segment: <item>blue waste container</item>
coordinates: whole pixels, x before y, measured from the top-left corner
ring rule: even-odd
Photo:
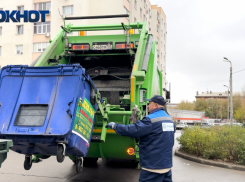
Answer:
[[[98,108],[95,98],[97,90],[91,79],[86,73],[84,68],[77,64],[73,65],[61,65],[50,67],[7,66],[0,69],[0,138],[5,139],[11,139],[15,145],[10,149],[21,154],[25,154],[25,159],[24,166],[26,170],[30,169],[33,161],[32,156],[34,155],[44,159],[56,154],[58,162],[63,162],[65,156],[75,156],[78,167],[83,163],[82,157],[86,156],[90,144],[95,118],[95,113]]]

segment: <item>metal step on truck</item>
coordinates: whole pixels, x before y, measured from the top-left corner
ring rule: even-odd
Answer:
[[[18,101],[13,102],[11,106],[16,106],[15,110],[10,112],[10,116],[1,118],[1,110],[4,106],[0,107],[0,128],[5,128],[0,131],[0,137],[6,139],[12,139],[14,144],[13,150],[26,156],[24,164],[25,169],[30,169],[32,163],[45,159],[53,155],[57,155],[58,162],[62,162],[65,156],[69,156],[72,161],[77,164],[77,172],[81,171],[83,161],[82,158],[89,163],[96,163],[99,157],[105,161],[109,159],[124,159],[131,160],[138,164],[139,158],[139,154],[138,139],[117,135],[114,130],[105,128],[106,124],[110,122],[125,124],[131,124],[142,118],[148,114],[146,98],[151,98],[154,94],[162,95],[162,74],[158,67],[156,43],[146,29],[146,23],[133,23],[127,24],[123,23],[113,24],[91,25],[65,25],[65,20],[108,18],[129,17],[129,15],[122,15],[95,16],[89,17],[63,17],[64,25],[45,50],[30,67],[17,68],[9,66],[4,74],[9,76],[15,72],[13,80],[19,77],[24,78],[18,82],[21,88],[27,87],[23,92],[23,98],[20,92],[12,93]],[[121,30],[122,34],[112,35],[101,35],[67,36],[72,32],[107,31],[109,30]],[[27,112],[28,108],[35,111],[29,113],[34,113],[41,109],[42,121],[34,114],[28,119],[26,126],[21,119],[21,113]],[[60,96],[64,99],[60,103],[60,110],[56,110],[62,117],[55,113],[55,105],[51,111],[51,105],[55,103],[49,99]],[[89,127],[82,122],[78,121],[81,130],[74,131],[77,112],[80,118],[86,118],[90,122]],[[74,79],[74,75],[83,75],[78,78],[83,79],[85,85],[77,86],[80,82]],[[63,122],[62,118],[70,117],[71,123],[63,125],[58,123]],[[53,145],[45,146],[41,138],[45,133],[46,140]],[[44,134],[38,133],[38,126],[43,129]],[[88,134],[85,138],[82,132],[86,129]],[[26,97],[31,100],[20,102],[18,102]],[[66,79],[66,85],[58,86],[64,82],[60,81]],[[80,95],[75,91],[82,87]],[[31,138],[35,136],[37,140],[33,143]],[[3,80],[0,86],[0,93],[3,86]],[[83,106],[85,99],[88,104]],[[84,140],[79,140],[75,137],[80,137]],[[86,92],[84,97],[81,92]],[[62,135],[57,134],[62,130]],[[35,87],[39,87],[39,89],[31,89]],[[36,122],[32,123],[33,117]],[[56,137],[54,140],[50,135]],[[85,108],[84,112],[80,108]],[[65,103],[66,107],[61,105]],[[45,95],[49,95],[46,99]],[[95,116],[93,119],[93,112]]]

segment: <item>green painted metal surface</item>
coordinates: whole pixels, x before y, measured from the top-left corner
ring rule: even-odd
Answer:
[[[121,104],[119,105],[111,104],[107,102],[108,98],[103,98],[104,102],[100,104],[100,91],[96,95],[96,101],[99,107],[99,111],[96,112],[96,117],[93,131],[93,135],[100,140],[91,142],[87,157],[100,157],[105,160],[111,158],[135,160],[139,161],[138,144],[138,140],[123,136],[117,135],[114,130],[106,129],[105,126],[108,122],[113,122],[121,124],[131,124],[129,118],[132,113],[132,108],[136,105],[140,108],[139,118],[143,118],[147,113],[147,102],[140,102],[140,90],[143,89],[146,91],[145,97],[149,98],[156,94],[162,95],[162,74],[157,65],[157,55],[156,42],[153,41],[151,48],[147,71],[141,71],[149,35],[146,29],[146,23],[139,23],[124,24],[124,28],[121,24],[103,25],[90,25],[74,26],[69,24],[62,29],[52,41],[48,48],[44,52],[37,62],[35,66],[49,66],[57,64],[61,64],[78,63],[87,69],[90,65],[88,60],[102,60],[95,63],[99,64],[93,66],[109,66],[106,61],[112,59],[121,59],[126,62],[131,61],[129,77],[121,78],[117,81],[129,81],[130,87],[128,92],[122,91],[124,95],[120,97]],[[129,29],[136,29],[140,33],[130,35],[129,42],[135,43],[133,47],[126,51],[115,51],[115,43],[124,42],[127,40],[127,34],[111,35],[72,36],[66,38],[66,32],[83,31],[124,30],[125,27]],[[112,42],[112,51],[93,51],[92,48],[94,42]],[[90,50],[87,51],[73,52],[71,44],[81,44],[83,43],[89,44]],[[135,154],[130,156],[127,152],[127,149],[131,147],[135,149]],[[57,61],[57,63],[48,63],[49,58]],[[98,81],[90,75],[94,82]],[[116,77],[111,80],[114,81],[119,77]],[[73,160],[74,156],[68,156]],[[136,48],[136,42],[138,42],[138,46]]]
[[[4,140],[0,139],[0,169],[2,164],[6,159],[7,157],[7,153],[9,152],[9,148],[13,146],[13,144],[12,140]]]

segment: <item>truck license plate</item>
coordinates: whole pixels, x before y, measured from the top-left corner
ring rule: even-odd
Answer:
[[[112,48],[112,44],[108,44],[110,43],[106,44],[94,44],[93,46],[93,50],[111,50]]]

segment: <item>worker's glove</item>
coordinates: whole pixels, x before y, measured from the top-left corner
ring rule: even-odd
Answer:
[[[115,124],[114,122],[110,122],[104,127],[113,129]]]

